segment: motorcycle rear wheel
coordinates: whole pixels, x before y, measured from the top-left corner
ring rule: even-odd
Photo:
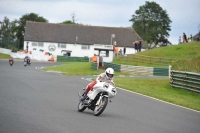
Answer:
[[[87,107],[83,105],[85,104],[81,101],[80,101],[78,105],[78,110],[79,112],[83,112]]]
[[[97,105],[94,110],[94,116],[98,116],[104,111],[106,107],[108,102],[108,98],[107,97],[103,97],[100,103],[100,105]]]

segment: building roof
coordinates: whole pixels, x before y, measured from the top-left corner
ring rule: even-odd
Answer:
[[[92,26],[87,26],[75,24],[57,24],[41,22],[34,22],[28,21],[26,22],[25,35],[24,40],[27,41],[46,42],[67,43],[74,44],[74,43],[78,44],[82,44],[89,45],[98,44],[111,45],[111,34],[115,34],[115,38],[112,38],[113,42],[116,41],[117,46],[120,47],[125,47],[123,46],[129,47],[133,47],[133,41],[139,40],[140,36],[131,28],[117,27],[112,27]]]

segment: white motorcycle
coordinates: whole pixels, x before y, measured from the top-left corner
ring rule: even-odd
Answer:
[[[98,82],[93,88],[91,91],[89,91],[84,101],[82,101],[80,100],[82,96],[81,95],[79,91],[78,95],[79,101],[78,107],[78,111],[81,112],[83,112],[86,108],[90,109],[94,112],[94,116],[99,116],[105,109],[108,103],[108,98],[110,99],[114,97],[117,93],[117,91],[114,83],[112,82]]]

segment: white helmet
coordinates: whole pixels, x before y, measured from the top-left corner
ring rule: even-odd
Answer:
[[[107,78],[112,78],[114,75],[114,70],[111,68],[107,68],[105,71],[105,73]]]

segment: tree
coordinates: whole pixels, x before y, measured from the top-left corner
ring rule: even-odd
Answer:
[[[76,19],[75,18],[76,16],[74,12],[71,14],[72,20],[70,21],[71,20],[67,20],[63,22],[61,23],[63,24],[77,24],[75,23]]]
[[[16,35],[17,37],[20,41],[20,48],[23,48],[24,39],[25,27],[26,21],[42,22],[48,22],[48,20],[42,17],[37,14],[33,13],[29,13],[31,14],[26,14],[21,17],[18,22],[18,25],[16,29],[17,33]]]
[[[139,9],[135,11],[135,13],[129,21],[132,21],[133,23],[132,27],[146,42],[155,41],[157,42],[161,38],[163,38],[163,36],[168,37],[169,35],[169,33],[167,32],[171,31],[170,27],[170,23],[172,22],[168,16],[167,12],[160,7],[160,5],[155,2],[152,2],[146,1],[145,5],[139,7]]]
[[[17,20],[10,22],[10,20],[6,17],[5,16],[3,21],[0,21],[0,37],[8,38],[13,39],[15,39],[15,33],[16,35],[15,30],[15,29],[17,22]]]
[[[76,15],[74,11],[71,15],[72,19],[72,21],[75,25],[76,18],[75,20]]]
[[[15,28],[16,28],[17,20],[15,20],[11,22],[10,21],[6,16],[5,16],[3,21],[0,21],[0,47],[8,48],[15,47],[17,48],[16,42],[17,43],[16,37],[16,33]]]
[[[65,20],[67,21],[62,22],[62,24],[75,24],[75,23],[69,20]]]

